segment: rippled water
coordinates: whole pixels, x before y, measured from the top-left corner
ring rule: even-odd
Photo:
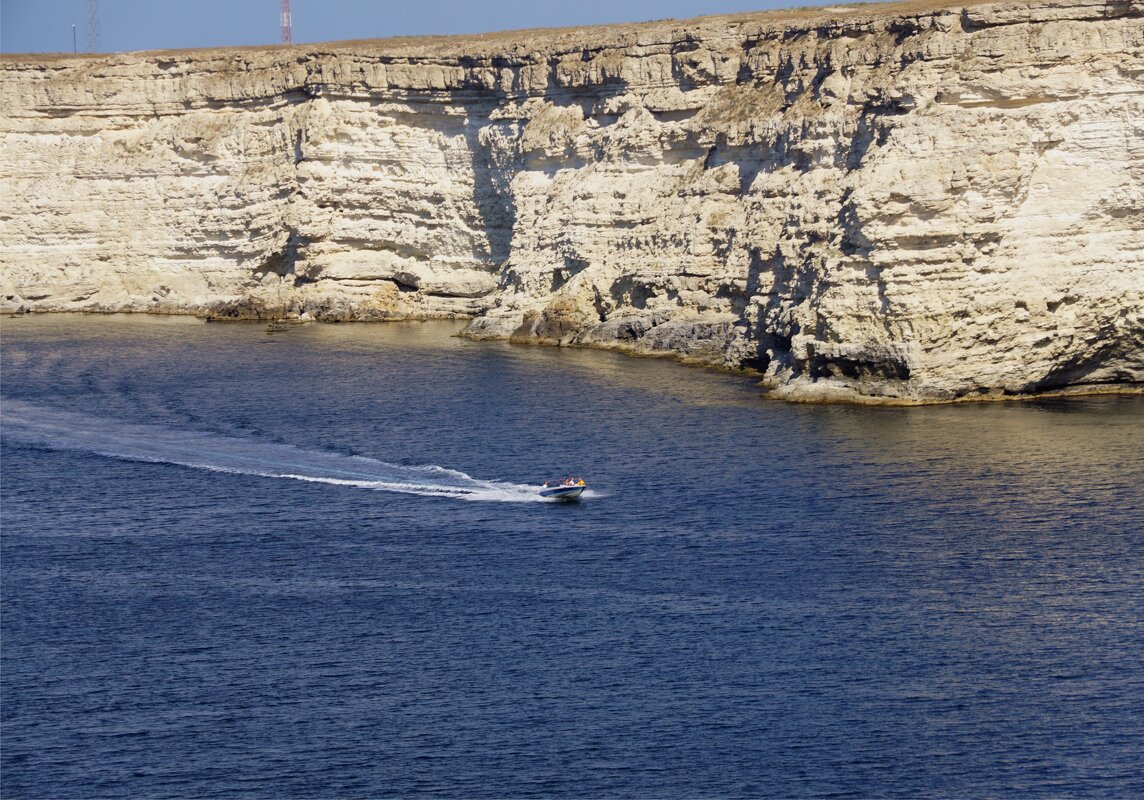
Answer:
[[[791,406],[765,401],[749,381],[647,359],[456,340],[449,325],[304,326],[271,336],[259,325],[210,325],[187,320],[65,317],[6,318],[2,328],[1,779],[4,798],[133,797],[918,797],[1127,797],[1144,795],[1144,635],[1144,397],[1115,397],[908,409]],[[534,502],[535,483],[562,474],[584,475],[593,491],[578,503]]]

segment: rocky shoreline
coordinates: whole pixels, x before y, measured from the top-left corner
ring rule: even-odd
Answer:
[[[1144,3],[1053,0],[1032,3],[862,5],[597,28],[283,47],[80,56],[4,56],[0,151],[2,310],[170,313],[232,319],[354,321],[469,319],[464,336],[553,345],[599,347],[757,373],[774,396],[797,401],[913,404],[1074,392],[1139,391],[1144,372]]]

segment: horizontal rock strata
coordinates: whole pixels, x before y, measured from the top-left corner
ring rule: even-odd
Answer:
[[[256,318],[302,313],[320,319],[471,318],[468,335],[672,354],[706,364],[757,370],[780,397],[911,402],[1140,384],[1144,367],[1144,3],[1050,0],[1004,4],[855,6],[586,29],[284,47],[81,56],[4,56],[0,159],[0,255],[6,309],[159,312]]]

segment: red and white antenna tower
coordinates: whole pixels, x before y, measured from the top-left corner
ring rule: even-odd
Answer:
[[[290,0],[280,0],[280,15],[281,37],[281,42],[285,44],[292,44],[292,21],[290,7]]]

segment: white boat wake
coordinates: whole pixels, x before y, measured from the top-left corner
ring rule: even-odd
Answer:
[[[532,485],[478,479],[460,471],[434,465],[412,466],[389,463],[366,457],[302,449],[292,446],[204,432],[186,431],[163,426],[122,422],[114,419],[42,407],[21,401],[4,400],[0,408],[0,430],[8,440],[50,449],[88,452],[111,458],[174,465],[217,472],[285,479],[415,495],[447,497],[472,501],[515,502],[546,502]]]

